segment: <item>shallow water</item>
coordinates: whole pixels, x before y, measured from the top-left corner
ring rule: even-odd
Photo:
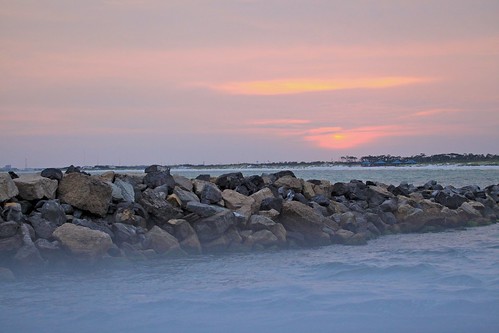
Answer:
[[[452,185],[458,187],[469,185],[477,185],[483,188],[489,185],[499,183],[499,166],[476,166],[472,167],[452,165],[444,166],[434,166],[389,167],[313,167],[307,168],[291,169],[298,178],[309,179],[322,179],[331,181],[332,183],[339,182],[348,182],[353,179],[368,181],[368,180],[397,185],[405,181],[413,184],[417,186],[425,184],[428,180],[435,180],[444,185]],[[173,169],[172,174],[180,174],[190,178],[193,178],[202,173],[218,176],[225,173],[232,172],[242,172],[245,176],[258,175],[280,171],[281,169],[209,169],[203,170]]]
[[[498,332],[499,325],[499,224],[489,226],[441,233],[385,236],[370,242],[367,246],[353,247],[337,245],[320,248],[158,260],[122,265],[112,264],[89,271],[84,269],[46,272],[36,276],[26,276],[15,282],[2,285],[0,296],[0,321],[3,332],[272,332]]]
[[[90,270],[79,265],[67,269],[20,276],[16,282],[0,284],[0,332],[288,332],[499,332],[499,224],[489,226],[441,233],[385,236],[358,247],[336,245],[319,248],[211,256],[207,255],[129,263],[110,262]],[[430,179],[457,186],[476,184],[483,186],[499,183],[499,168],[416,168],[319,168],[295,170],[296,176],[307,179],[328,179],[332,181],[348,181],[353,178],[396,184],[404,180],[419,186]],[[259,174],[272,170],[244,170],[245,175]],[[183,170],[179,172],[191,177],[204,172]],[[229,170],[209,171],[213,175],[224,173]]]

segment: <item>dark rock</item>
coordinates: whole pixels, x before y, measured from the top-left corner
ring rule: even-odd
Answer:
[[[93,220],[95,221],[85,219],[81,219],[75,218],[72,222],[73,224],[91,229],[91,230],[95,230],[103,232],[107,234],[112,238],[114,238],[114,234],[108,224],[103,220]]]
[[[448,190],[441,190],[443,191],[438,191],[435,196],[435,202],[436,202],[451,209],[457,209],[463,203],[467,201],[467,198],[462,195],[459,194]]]
[[[21,231],[23,242],[23,246],[15,253],[14,260],[24,268],[28,268],[35,267],[42,265],[44,261],[35,245],[32,240],[30,234],[29,230],[25,224],[21,224]]]
[[[273,174],[276,180],[277,179],[287,176],[289,176],[295,178],[296,178],[295,174],[292,171],[288,170],[282,170],[284,171],[280,171]]]
[[[187,203],[186,208],[187,211],[194,213],[200,216],[201,217],[207,217],[223,212],[227,212],[228,210],[222,207],[218,206],[205,204],[193,201]]]
[[[112,190],[109,184],[94,177],[92,177],[79,173],[69,173],[59,182],[58,195],[60,200],[75,207],[97,215],[104,216],[107,214],[112,198]]]
[[[261,201],[260,210],[269,210],[273,209],[279,212],[279,214],[282,210],[283,203],[283,199],[281,198],[272,197],[268,197],[266,198],[265,198]]]
[[[112,230],[114,234],[114,240],[118,245],[124,242],[127,242],[132,244],[137,242],[138,240],[137,229],[132,225],[120,223],[116,223],[112,224]]]
[[[332,185],[332,191],[331,195],[334,196],[342,196],[348,193],[351,189],[351,185],[347,183],[339,182],[336,183]]]
[[[233,173],[229,173],[221,175],[218,177],[215,183],[222,191],[226,189],[234,190],[239,186],[244,184],[244,177],[242,173],[240,172],[235,172]]]
[[[22,247],[23,243],[22,237],[20,233],[17,233],[17,234],[11,237],[5,238],[0,238],[0,258],[4,257],[4,256],[8,258],[10,256],[14,254],[18,249]]]
[[[155,192],[151,189],[146,189],[143,193],[141,200],[139,202],[145,210],[149,215],[150,219],[154,222],[160,225],[164,224],[169,220],[175,218],[182,218],[182,213],[180,209],[174,207],[163,198],[162,198],[160,194]]]
[[[293,195],[293,200],[296,201],[297,201],[303,204],[308,205],[308,201],[303,194],[299,193],[295,193],[294,197]]]
[[[62,170],[55,168],[47,168],[43,170],[42,170],[40,175],[43,177],[51,179],[60,181],[63,177],[63,173]]]
[[[263,179],[262,177],[257,175],[252,175],[254,176],[247,177],[244,179],[244,183],[248,190],[250,195],[257,192],[263,188],[265,184]]]
[[[15,179],[19,178],[19,174],[18,176],[14,171],[8,171],[8,173],[11,179]]]
[[[77,167],[73,165],[70,165],[66,170],[66,174],[76,173],[80,173],[82,172],[80,167]]]
[[[47,260],[52,261],[59,259],[63,257],[63,254],[62,249],[59,242],[55,240],[51,242],[46,239],[40,238],[33,242],[41,255],[43,259]]]
[[[251,194],[250,190],[245,186],[247,185],[240,185],[235,188],[235,191],[242,194],[246,196],[249,196]]]
[[[213,184],[211,183],[205,183],[200,193],[200,202],[206,204],[214,204],[219,202],[223,199],[221,190]]]
[[[19,230],[20,226],[19,223],[12,221],[7,221],[9,222],[4,222],[0,223],[0,238],[8,238],[13,236],[17,234]]]
[[[173,195],[177,197],[180,202],[180,207],[185,208],[188,203],[192,201],[198,202],[201,200],[192,192],[190,192],[181,188],[177,186],[173,191]]]
[[[11,202],[4,205],[3,217],[8,221],[12,221],[19,222],[23,220],[23,217],[22,208],[20,204]]]
[[[326,196],[322,195],[317,195],[311,198],[312,201],[317,203],[322,206],[326,207],[330,205],[331,202]]]
[[[48,221],[42,217],[40,213],[36,213],[31,216],[28,219],[29,222],[34,229],[35,230],[36,238],[43,238],[48,240],[53,238],[52,237],[53,233],[58,226],[55,223]]]
[[[385,212],[394,212],[397,210],[398,206],[398,200],[395,198],[390,198],[392,199],[388,199],[382,202],[380,206],[380,209]]]
[[[63,207],[60,204],[58,200],[47,200],[41,208],[41,217],[48,221],[53,222],[57,227],[67,222],[66,214]]]
[[[209,182],[211,178],[212,177],[208,174],[202,174],[198,175],[195,179],[204,181]]]
[[[153,189],[159,186],[165,185],[168,186],[168,193],[171,194],[175,186],[175,181],[174,179],[169,172],[165,171],[154,171],[147,173],[143,181],[145,185],[149,188]]]
[[[147,167],[146,167],[144,172],[146,173],[161,172],[165,172],[170,173],[170,168],[166,167],[168,166],[163,166],[155,164],[156,165],[151,165]]]
[[[207,242],[212,241],[222,236],[227,229],[237,223],[237,220],[233,212],[229,211],[225,211],[214,215],[200,220],[193,223],[194,230],[195,230],[201,242]]]
[[[192,192],[193,192],[193,184],[191,180],[183,176],[174,174],[174,175],[171,176],[173,177],[175,181],[175,185],[187,191]]]

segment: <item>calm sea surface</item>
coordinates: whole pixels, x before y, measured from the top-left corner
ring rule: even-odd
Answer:
[[[320,248],[212,256],[198,256],[130,263],[110,263],[91,269],[79,267],[19,277],[17,282],[0,284],[0,332],[289,332],[499,332],[499,223],[491,226],[439,233],[385,236],[359,247],[334,245]],[[347,181],[352,178],[395,183],[406,181],[419,185],[430,179],[457,186],[469,184],[487,185],[499,182],[499,168],[397,168],[393,169],[297,170],[298,177]],[[259,174],[259,170],[252,170],[244,174]]]

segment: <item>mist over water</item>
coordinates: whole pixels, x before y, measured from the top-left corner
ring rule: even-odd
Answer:
[[[42,272],[18,276],[15,282],[0,284],[0,332],[263,332],[499,332],[499,224],[490,226],[430,234],[414,234],[383,236],[359,247],[336,245],[314,248],[217,255],[208,255],[129,262],[115,258],[92,267],[75,262],[72,266],[60,268],[51,267]],[[294,171],[298,177],[347,181],[353,178],[394,183],[405,180],[418,185],[432,179],[457,186],[476,184],[483,186],[499,182],[499,168],[485,169],[462,168],[458,169],[348,169],[342,170],[307,169]],[[260,174],[255,169],[244,174]]]
[[[319,248],[157,260],[122,264],[113,261],[90,270],[79,267],[26,276],[15,282],[2,285],[0,296],[0,321],[4,332],[283,332],[497,332],[499,325],[499,224],[491,226],[433,234],[419,234],[386,236],[370,242],[367,246],[352,247],[336,245]]]

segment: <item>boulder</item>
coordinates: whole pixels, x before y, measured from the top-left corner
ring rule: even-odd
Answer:
[[[167,223],[171,219],[178,218],[182,217],[182,213],[180,209],[174,207],[161,196],[161,194],[151,189],[146,189],[142,194],[142,198],[138,201],[144,208],[149,215],[150,219],[157,223],[162,224]]]
[[[250,195],[250,197],[254,199],[256,207],[260,207],[263,200],[266,199],[274,198],[274,195],[270,188],[266,187]]]
[[[269,209],[271,210],[260,210],[258,213],[258,215],[264,216],[274,221],[276,221],[278,218],[280,214],[279,212],[274,209]]]
[[[168,169],[168,171],[155,171],[147,173],[143,180],[144,184],[149,188],[153,189],[159,186],[165,185],[169,188],[168,192],[170,193],[172,192],[175,186],[175,182],[174,178],[173,178]]]
[[[237,219],[233,212],[228,210],[216,214],[212,216],[199,220],[193,223],[193,227],[197,234],[200,241],[204,243],[205,242],[212,241],[222,236],[229,227],[236,225]]]
[[[214,204],[219,203],[222,199],[222,193],[219,188],[215,185],[211,183],[207,182],[202,185],[202,189],[199,194],[200,200],[202,203],[209,204]]]
[[[23,243],[23,241],[22,237],[19,232],[13,236],[6,238],[0,238],[0,259],[4,256],[9,257],[9,256],[14,254],[18,249],[22,247]]]
[[[283,203],[283,199],[279,197],[278,198],[274,197],[267,197],[269,198],[264,198],[261,203],[259,209],[262,210],[275,210],[280,213],[282,209]]]
[[[63,173],[61,169],[53,168],[47,168],[43,170],[42,170],[40,174],[40,176],[54,180],[60,181],[63,177]]]
[[[30,235],[30,231],[26,224],[23,223],[21,226],[21,231],[23,242],[23,246],[15,253],[14,259],[17,263],[25,267],[30,267],[42,265],[44,261],[39,251],[33,242]]]
[[[170,169],[169,167],[155,164],[153,165],[151,165],[145,168],[144,172],[147,174],[147,173],[158,172],[165,172],[170,173]]]
[[[174,179],[175,183],[175,185],[187,191],[192,192],[193,190],[193,184],[191,180],[183,176],[179,175],[172,175]]]
[[[282,211],[278,221],[280,223],[289,231],[301,233],[309,244],[327,244],[329,240],[329,236],[322,231],[324,226],[325,218],[316,212],[311,207],[296,201],[288,201],[284,202]]]
[[[269,230],[277,237],[278,241],[278,245],[282,246],[286,244],[287,236],[287,232],[284,226],[280,223],[276,223],[275,225],[271,226],[270,226]]]
[[[158,227],[159,226],[154,226],[151,230],[146,233],[145,238],[143,245],[145,249],[153,249],[156,253],[160,254],[171,253],[177,253],[181,252],[180,245],[177,239],[173,236],[164,230]]]
[[[72,223],[78,226],[89,228],[89,229],[103,232],[107,234],[112,238],[114,238],[114,234],[109,226],[105,220],[94,220],[80,219],[76,218],[74,219],[73,219]]]
[[[110,236],[106,233],[101,231],[95,230],[69,223],[65,223],[54,231],[53,235],[67,251],[76,256],[93,259],[98,258],[105,254],[112,245],[113,244]]]
[[[179,199],[181,208],[185,208],[189,202],[193,201],[195,202],[199,202],[200,200],[197,196],[197,195],[192,192],[183,189],[177,186],[172,193]]]
[[[20,203],[16,202],[9,202],[4,204],[4,209],[3,214],[2,214],[6,221],[13,221],[20,222],[23,218],[22,207]]]
[[[252,207],[255,203],[255,199],[252,198],[239,193],[233,190],[227,189],[222,192],[222,196],[226,207],[232,210],[237,210],[243,207]]]
[[[221,175],[217,178],[215,184],[222,190],[228,189],[233,190],[234,190],[239,186],[244,184],[245,182],[243,174],[240,172],[235,172],[233,173],[229,173]]]
[[[140,226],[145,227],[146,225],[144,217],[136,214],[136,208],[135,210],[133,206],[124,206],[120,207],[117,207],[116,211],[114,215],[114,222],[117,223],[122,223],[136,226]]]
[[[186,220],[180,219],[174,219],[169,221],[169,224],[173,225],[174,231],[174,236],[179,240],[181,248],[186,252],[190,254],[201,254],[202,250],[201,244],[197,235],[194,229]]]
[[[124,242],[127,242],[131,244],[136,243],[138,240],[137,229],[135,226],[129,224],[117,223],[113,223],[112,226],[112,230],[114,235],[114,239],[115,243],[119,245],[120,244]]]
[[[58,200],[47,200],[43,205],[40,210],[42,218],[53,223],[57,226],[64,224],[67,220],[66,214],[63,207],[60,204]]]
[[[276,224],[274,221],[267,217],[260,215],[252,215],[249,220],[247,224],[247,228],[252,230],[254,231],[265,230],[263,229],[269,230]]]
[[[0,225],[0,238],[8,238],[13,236],[17,234],[19,230],[20,226],[19,223],[13,221],[9,221],[7,222],[1,222]]]
[[[277,179],[274,183],[274,186],[278,187],[283,187],[294,190],[296,192],[301,192],[303,188],[302,180],[299,179],[289,175],[287,175]]]
[[[36,238],[51,239],[54,231],[59,226],[54,223],[49,221],[48,221],[42,217],[42,215],[38,213],[36,213],[32,215],[27,219],[35,231],[36,237]]]
[[[58,181],[50,179],[36,175],[23,175],[23,176],[14,180],[14,182],[17,187],[19,191],[19,196],[23,199],[28,200],[53,199],[55,198],[57,187],[58,189]]]
[[[219,206],[214,205],[210,205],[194,201],[189,201],[191,202],[188,202],[185,209],[189,212],[199,215],[201,217],[208,217],[216,214],[222,212],[228,211],[227,209]]]
[[[265,247],[276,245],[280,243],[278,238],[269,230],[261,230],[254,232],[251,236],[253,244],[259,244]]]
[[[113,183],[115,179],[115,172],[113,171],[107,171],[97,176],[100,180],[105,181],[103,182]]]
[[[93,177],[80,173],[69,173],[60,181],[58,191],[58,196],[60,200],[75,207],[97,215],[104,216],[107,214],[112,198],[112,190],[110,185],[105,182]]]
[[[124,181],[120,179],[116,179],[113,184],[120,190],[123,201],[130,202],[134,202],[135,200],[135,193],[133,185],[131,183]]]
[[[8,200],[18,195],[19,193],[18,189],[15,184],[11,177],[6,173],[0,173],[0,203]]]
[[[463,203],[467,201],[467,198],[461,194],[455,193],[449,190],[443,190],[441,191],[437,191],[436,195],[435,196],[435,201],[438,203],[442,204],[442,205],[452,209],[456,209],[462,205]]]

